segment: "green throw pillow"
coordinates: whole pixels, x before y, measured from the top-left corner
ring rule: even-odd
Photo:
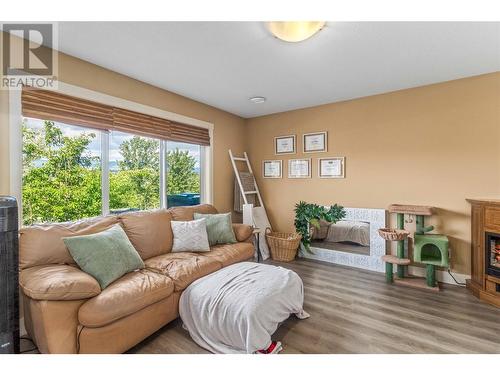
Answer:
[[[232,228],[231,213],[221,214],[206,214],[194,213],[194,219],[201,219],[205,217],[209,243],[211,247],[217,244],[236,243],[237,241],[234,232]]]
[[[131,243],[126,234],[120,225],[118,224],[102,232],[93,234],[62,238],[71,255],[81,269],[95,278],[103,289],[107,287],[111,283],[125,274],[138,269],[144,268],[145,266],[140,256]]]

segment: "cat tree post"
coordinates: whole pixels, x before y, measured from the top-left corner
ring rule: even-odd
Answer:
[[[429,287],[435,287],[436,285],[436,279],[435,266],[432,264],[426,264],[426,282]]]
[[[434,228],[435,227],[431,225],[431,226],[424,227],[424,216],[422,215],[416,215],[416,229],[415,234],[421,235],[428,232],[432,231]]]
[[[423,234],[424,218],[422,215],[416,215],[416,229],[415,234]]]
[[[392,283],[393,281],[393,264],[389,262],[385,262],[385,268],[386,282],[388,283]]]
[[[397,242],[397,257],[401,259],[405,257],[404,254],[404,240],[401,240]],[[402,230],[404,230],[404,214],[401,213],[397,213],[397,229]],[[401,265],[398,265],[397,272],[398,277],[400,278],[404,278],[405,272],[405,266]]]

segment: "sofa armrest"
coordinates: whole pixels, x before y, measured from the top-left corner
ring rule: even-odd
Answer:
[[[28,297],[35,300],[50,300],[54,301],[87,299],[100,294],[101,290],[97,281],[93,277],[73,266],[53,264],[55,265],[49,265],[37,266],[22,270],[19,277],[19,282],[23,292]]]
[[[236,238],[238,242],[244,242],[248,240],[249,240],[252,235],[253,231],[253,227],[249,225],[236,223],[233,223],[232,225]]]

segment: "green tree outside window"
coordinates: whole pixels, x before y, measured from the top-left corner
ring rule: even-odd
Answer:
[[[22,130],[23,134],[23,223],[27,225],[43,222],[58,222],[75,220],[86,217],[101,215],[101,158],[92,155],[88,147],[97,135],[95,132],[85,131],[76,136],[66,136],[53,121],[44,121],[41,129],[30,128],[24,121]],[[135,136],[120,145],[119,151],[123,159],[118,162],[118,170],[109,172],[110,184],[110,210],[141,210],[159,207],[160,192],[159,149],[159,141]],[[186,151],[177,148],[167,152],[167,194],[200,193],[200,175],[195,171],[196,159]]]

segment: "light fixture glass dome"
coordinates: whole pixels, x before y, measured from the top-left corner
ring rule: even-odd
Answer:
[[[291,42],[299,42],[307,39],[311,37],[322,29],[325,25],[325,21],[276,21],[272,22],[268,22],[267,25],[268,28],[271,33],[278,38],[284,41]]]

